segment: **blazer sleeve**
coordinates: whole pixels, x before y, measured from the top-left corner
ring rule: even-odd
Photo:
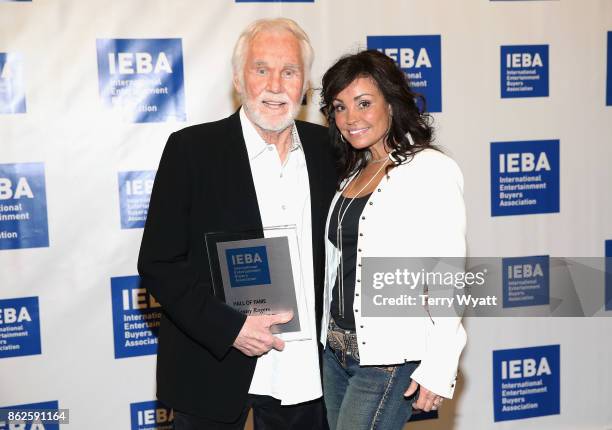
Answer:
[[[428,220],[423,243],[424,247],[424,256],[466,258],[466,220],[463,196],[463,177],[458,165],[446,156],[443,161],[429,171],[421,188],[423,193],[421,199],[425,204],[420,207],[426,209],[424,214]],[[443,311],[431,309],[430,318],[425,318],[424,325],[427,335],[425,355],[417,369],[413,372],[412,379],[434,393],[447,398],[452,398],[454,391],[459,358],[466,343],[467,335],[462,325],[460,315],[449,316],[448,310]],[[442,297],[453,297],[455,292],[453,287],[429,291],[429,296]]]
[[[182,332],[206,348],[219,359],[227,354],[245,321],[246,316],[226,305],[211,294],[210,275],[201,273],[208,268],[193,269],[189,255],[194,251],[190,247],[194,233],[190,228],[192,224],[193,176],[189,168],[190,162],[183,139],[184,133],[179,132],[171,134],[165,147],[155,179],[139,255],[138,266],[142,284],[160,303],[165,314]]]

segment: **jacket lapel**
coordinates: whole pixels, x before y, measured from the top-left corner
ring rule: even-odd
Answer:
[[[312,141],[311,136],[304,129],[299,122],[296,122],[304,151],[308,173],[310,192],[311,215],[314,279],[317,302],[322,294],[322,279],[324,258],[323,238],[321,234],[322,228],[322,224],[326,218],[322,212],[328,208],[322,208],[322,201],[321,154],[316,150],[318,149],[317,142]],[[319,319],[317,316],[317,330],[319,330]]]
[[[225,143],[226,148],[223,152],[223,163],[228,174],[224,175],[231,183],[226,185],[225,189],[229,191],[228,195],[223,198],[228,202],[228,207],[236,211],[235,219],[240,223],[245,223],[244,228],[251,228],[258,229],[262,228],[262,222],[249,160],[240,120],[239,111],[237,111],[228,118],[226,132],[227,139]]]

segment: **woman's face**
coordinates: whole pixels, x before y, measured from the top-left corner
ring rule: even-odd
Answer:
[[[382,156],[386,153],[384,146],[384,138],[390,126],[391,116],[391,107],[385,100],[375,81],[369,77],[360,77],[353,81],[333,99],[333,105],[335,116],[335,122],[338,129],[349,143],[356,149],[364,149],[369,148],[375,155]]]

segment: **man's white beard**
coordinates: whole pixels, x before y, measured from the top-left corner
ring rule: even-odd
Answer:
[[[277,94],[268,93],[264,92],[255,99],[249,99],[246,94],[244,87],[241,96],[243,105],[247,111],[249,119],[254,122],[257,126],[266,131],[279,132],[292,125],[299,112],[301,106],[292,102],[287,95],[283,93]],[[268,118],[266,114],[262,113],[264,99],[286,103],[288,107],[287,111],[283,116],[272,119]]]

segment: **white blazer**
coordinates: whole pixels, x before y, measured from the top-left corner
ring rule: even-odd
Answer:
[[[466,334],[459,317],[361,317],[361,257],[466,257],[466,221],[463,197],[463,176],[457,164],[449,157],[430,148],[416,154],[410,162],[395,167],[381,181],[368,200],[359,221],[357,248],[355,295],[353,306],[361,365],[391,365],[417,360],[422,361],[413,374],[412,379],[437,394],[451,399],[454,392],[459,357],[466,342]],[[328,240],[329,223],[331,214],[341,192],[337,192],[331,204],[325,229],[326,265],[321,341],[325,346],[330,315],[330,305],[340,257],[338,249]]]

